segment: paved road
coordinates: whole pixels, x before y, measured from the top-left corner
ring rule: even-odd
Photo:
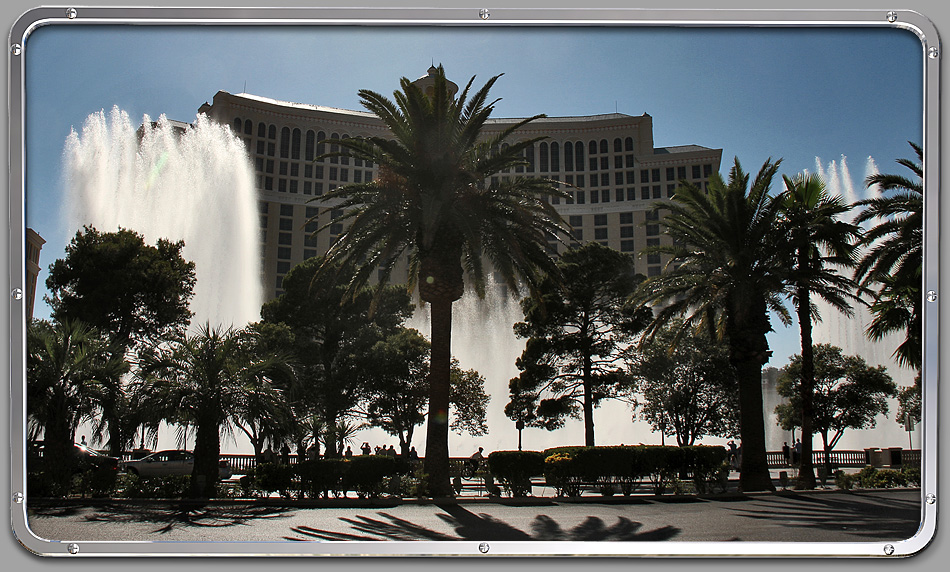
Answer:
[[[579,502],[541,501],[519,506],[503,501],[480,500],[447,504],[394,503],[389,506],[335,508],[238,505],[210,505],[199,508],[185,508],[164,504],[101,504],[85,506],[31,507],[28,518],[31,529],[39,538],[69,541],[246,541],[265,542],[299,540],[438,540],[675,541],[738,541],[845,542],[894,541],[913,537],[920,522],[920,490],[845,492],[776,493],[706,499],[667,497],[645,497],[625,502],[590,500]]]

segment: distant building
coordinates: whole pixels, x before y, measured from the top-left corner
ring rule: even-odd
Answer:
[[[27,312],[27,319],[32,320],[37,281],[40,268],[39,264],[41,247],[45,244],[45,240],[37,233],[33,229],[27,228],[26,233],[26,282],[27,290],[26,294]]]
[[[634,256],[645,247],[667,243],[658,223],[662,214],[654,208],[655,203],[669,200],[681,179],[706,187],[711,174],[719,170],[722,150],[693,145],[654,148],[652,117],[616,113],[590,116],[550,117],[534,121],[514,134],[519,138],[547,137],[526,151],[527,166],[499,177],[541,176],[573,185],[569,199],[550,198],[551,202],[572,227],[574,243],[595,241]],[[198,110],[220,124],[229,125],[244,141],[254,168],[259,196],[260,236],[262,247],[262,278],[266,300],[282,293],[282,279],[294,265],[308,258],[324,254],[343,230],[343,225],[332,223],[344,213],[330,204],[311,200],[342,185],[371,181],[377,177],[377,166],[357,159],[334,158],[314,163],[313,158],[329,149],[319,141],[328,138],[387,136],[385,125],[371,113],[280,101],[258,96],[220,91]],[[646,275],[659,275],[663,261],[659,255],[636,257],[636,271]],[[521,119],[491,119],[485,128],[486,136],[499,131]],[[432,81],[433,67],[417,82],[424,89]],[[397,269],[393,279],[403,280],[405,269]],[[315,237],[310,234],[329,223],[328,229]],[[551,251],[563,250],[564,246],[550,242]]]

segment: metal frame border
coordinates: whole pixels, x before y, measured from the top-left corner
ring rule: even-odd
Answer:
[[[937,513],[937,436],[939,353],[939,289],[940,87],[940,60],[943,52],[934,23],[915,11],[853,10],[548,9],[372,8],[203,8],[69,7],[40,7],[26,12],[14,24],[8,39],[9,183],[9,232],[10,354],[11,492],[12,529],[20,544],[33,553],[50,556],[456,556],[810,556],[895,557],[912,555],[924,549],[935,537]],[[22,292],[25,287],[25,129],[24,56],[29,35],[39,27],[53,25],[117,25],[121,24],[156,26],[171,25],[264,26],[300,25],[429,26],[505,26],[728,27],[832,27],[897,28],[911,31],[920,39],[923,56],[923,122],[925,210],[924,231],[924,321],[921,525],[914,537],[894,542],[836,543],[766,542],[719,543],[710,542],[492,542],[489,554],[475,541],[427,542],[175,542],[51,541],[34,536],[27,523],[25,495],[25,305]]]

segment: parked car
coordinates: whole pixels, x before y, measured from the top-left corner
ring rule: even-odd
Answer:
[[[181,450],[165,450],[149,454],[140,459],[121,462],[121,468],[129,473],[145,477],[152,476],[192,475],[194,463],[194,455],[191,451]],[[233,475],[228,460],[219,460],[219,479],[228,479]]]
[[[77,473],[92,469],[104,468],[105,469],[118,470],[119,466],[119,459],[101,453],[85,445],[78,443],[74,443],[69,453],[75,462],[71,464],[73,472]],[[45,456],[45,443],[42,441],[36,441],[28,444],[28,464],[39,463],[41,459]]]

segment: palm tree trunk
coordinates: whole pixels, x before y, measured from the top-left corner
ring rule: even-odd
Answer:
[[[801,347],[801,376],[800,385],[802,409],[802,443],[797,488],[804,489],[815,489],[816,483],[813,462],[813,451],[812,438],[814,431],[814,356],[812,336],[810,293],[808,287],[798,289],[798,305],[797,312],[800,325]]]
[[[593,417],[593,388],[591,359],[589,355],[584,356],[583,386],[584,396],[583,407],[585,434],[585,445],[589,447],[595,446],[594,426]]]
[[[431,320],[430,340],[431,348],[429,383],[429,404],[427,420],[427,435],[424,462],[424,473],[428,474],[430,489],[429,494],[434,497],[454,496],[450,483],[448,441],[448,417],[450,388],[452,314],[452,300],[446,297],[430,300]]]
[[[220,450],[218,423],[209,416],[202,422],[197,424],[191,488],[193,498],[214,498],[218,479]]]

